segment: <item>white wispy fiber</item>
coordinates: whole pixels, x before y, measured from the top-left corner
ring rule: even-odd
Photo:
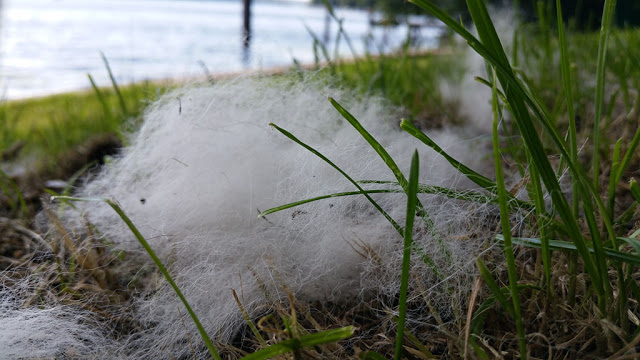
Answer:
[[[459,112],[471,126],[484,133],[491,133],[492,117],[492,108],[491,104],[492,92],[491,87],[479,82],[476,77],[491,81],[487,73],[486,60],[467,45],[462,37],[455,35],[454,41],[456,42],[455,51],[460,52],[464,61],[464,74],[461,78],[449,79],[445,78],[441,79],[439,89],[444,99],[460,104]],[[510,57],[518,24],[512,8],[506,7],[493,8],[490,12],[493,24],[507,55]],[[479,37],[475,28],[469,29],[475,37]],[[504,112],[503,116],[509,116],[508,112]]]
[[[25,280],[13,285],[11,290],[3,286],[0,292],[0,359],[87,359],[113,356],[114,352],[119,348],[114,341],[108,338],[107,333],[88,311],[79,307],[65,306],[54,306],[21,308],[19,298],[28,290],[23,288],[29,286],[29,281]]]
[[[420,149],[421,183],[464,189],[471,185],[439,155],[399,129],[400,112],[379,98],[360,99],[355,94],[315,82],[254,78],[179,90],[163,97],[146,113],[144,124],[124,152],[79,192],[78,196],[112,198],[118,201],[167,266],[210,335],[225,342],[233,337],[244,321],[230,290],[235,288],[248,312],[254,317],[264,312],[266,303],[286,299],[285,286],[301,301],[328,301],[354,303],[370,297],[392,298],[398,293],[402,248],[401,237],[362,195],[321,200],[260,218],[257,211],[320,195],[357,189],[334,169],[268,125],[274,122],[324,154],[357,180],[395,180],[393,174],[372,149],[326,100],[331,95],[355,116],[381,142],[407,176],[412,150]],[[420,196],[438,234],[425,230],[424,223],[418,221],[415,242],[438,266],[440,275],[414,255],[414,284],[424,291],[446,313],[453,303],[463,304],[475,272],[472,262],[485,245],[483,235],[488,216],[496,216],[486,204],[476,205],[432,195]],[[204,351],[194,326],[173,290],[159,277],[143,280],[157,283],[157,290],[142,294],[135,301],[135,313],[144,330],[122,339],[118,356],[139,359],[191,356],[188,337],[195,343],[196,355]],[[76,204],[108,240],[132,258],[143,251],[133,235],[111,208],[100,203]],[[428,133],[447,153],[482,171],[486,150],[473,147],[483,145],[467,140],[460,129]],[[401,193],[372,196],[399,224],[404,225],[407,197]],[[370,248],[368,257],[361,256],[363,244]]]

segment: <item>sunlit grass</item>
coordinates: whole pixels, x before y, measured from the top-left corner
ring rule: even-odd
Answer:
[[[31,99],[4,101],[0,106],[0,116],[4,126],[0,133],[0,149],[5,149],[17,142],[25,142],[21,153],[37,159],[41,164],[50,164],[58,156],[89,139],[93,135],[105,133],[122,134],[128,130],[134,130],[139,123],[139,117],[145,107],[160,95],[168,86],[149,82],[144,82],[121,87],[122,97],[119,97],[113,87],[99,89],[100,98],[93,89],[72,93],[67,93]],[[126,107],[124,110],[119,98],[122,98]]]

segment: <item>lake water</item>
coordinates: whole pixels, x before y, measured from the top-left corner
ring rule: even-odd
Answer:
[[[152,79],[202,76],[206,67],[210,73],[222,73],[289,65],[296,59],[302,63],[309,63],[314,61],[313,41],[305,26],[322,38],[325,32],[326,10],[322,7],[294,1],[284,2],[253,0],[252,13],[252,36],[248,50],[243,47],[242,22],[242,0],[187,1],[183,0],[0,0],[0,95],[5,99],[30,97],[86,88],[90,86],[87,74],[91,74],[99,85],[109,85],[106,69],[100,57],[100,51],[105,54],[117,79],[121,83]],[[337,16],[344,19],[344,28],[351,38],[357,53],[362,54],[365,50],[364,37],[371,33],[374,40],[369,52],[376,53],[382,45],[385,52],[398,47],[407,37],[407,26],[386,29],[369,26],[369,13],[358,10],[336,9]],[[435,47],[440,30],[435,27],[421,27],[419,35],[423,47]],[[342,40],[339,53],[345,56],[352,55]],[[331,22],[330,41],[334,40],[337,28],[336,22]],[[334,44],[330,42],[328,47],[333,54]],[[418,17],[412,21],[425,22]]]

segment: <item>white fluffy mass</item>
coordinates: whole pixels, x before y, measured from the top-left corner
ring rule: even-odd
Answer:
[[[65,306],[21,308],[19,299],[21,287],[26,285],[30,282],[26,280],[9,290],[3,286],[0,292],[0,359],[72,359],[107,358],[119,348],[114,341],[110,340],[107,333],[87,310],[77,307]]]
[[[356,303],[369,297],[392,298],[398,293],[403,239],[376,209],[362,196],[337,197],[314,202],[258,218],[259,211],[303,199],[357,189],[328,164],[268,125],[273,122],[324,154],[356,180],[396,180],[390,170],[366,142],[331,105],[326,96],[332,96],[349,111],[381,142],[407,176],[412,152],[418,147],[420,155],[420,183],[463,189],[471,185],[439,155],[399,129],[400,112],[379,98],[360,99],[356,94],[324,85],[319,81],[294,81],[256,78],[235,80],[209,87],[186,88],[165,96],[146,113],[144,123],[127,149],[76,195],[115,199],[161,257],[210,335],[224,341],[232,339],[244,322],[230,290],[235,289],[251,316],[261,315],[271,300],[285,300],[285,286],[300,300]],[[444,310],[453,303],[440,285],[445,283],[461,288],[458,303],[463,302],[475,273],[473,261],[486,244],[477,238],[490,211],[488,205],[475,205],[434,195],[420,195],[436,231],[425,231],[424,222],[417,221],[415,240],[423,254],[434,260],[442,274],[435,275],[433,269],[414,254],[412,270],[416,279],[436,304],[441,301]],[[174,292],[161,277],[152,278],[158,288],[135,299],[135,313],[144,328],[121,341],[117,356],[140,359],[192,356],[188,336],[195,344],[196,352],[204,351],[195,327]],[[129,229],[111,208],[102,203],[78,203],[85,215],[115,247],[125,250],[130,257],[143,251]],[[461,129],[428,133],[447,152],[470,166],[483,169],[485,149],[477,141],[465,141]],[[406,210],[406,194],[377,194],[372,197],[403,227]],[[370,188],[394,187],[390,185],[366,185]]]

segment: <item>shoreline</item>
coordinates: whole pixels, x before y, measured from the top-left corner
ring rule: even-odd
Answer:
[[[199,76],[150,79],[145,79],[137,81],[122,83],[117,83],[119,88],[123,88],[137,86],[141,86],[146,84],[160,87],[183,86],[191,84],[204,83],[214,80],[215,81],[226,80],[241,77],[266,76],[275,76],[284,74],[290,71],[294,71],[299,68],[305,71],[320,70],[328,68],[331,64],[336,65],[347,65],[355,63],[360,60],[377,60],[383,57],[399,57],[405,54],[395,53],[397,54],[373,55],[358,58],[350,57],[341,58],[335,62],[322,61],[317,64],[313,63],[282,65],[264,68],[204,74]],[[21,103],[63,96],[76,95],[84,95],[95,92],[89,83],[87,87],[74,90],[57,92],[44,95],[39,95],[9,99],[1,99],[0,102],[7,104]],[[411,51],[405,56],[416,57],[434,55],[444,55],[453,53],[451,47],[437,47],[419,51]],[[97,87],[101,90],[113,89],[113,85],[107,85]]]

